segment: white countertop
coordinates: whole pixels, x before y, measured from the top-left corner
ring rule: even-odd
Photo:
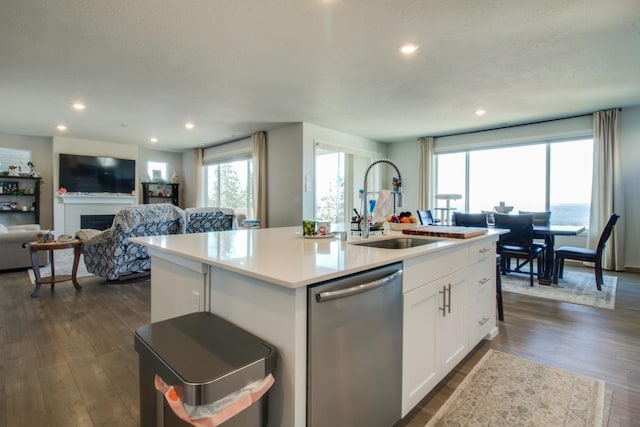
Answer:
[[[348,236],[348,241],[341,241],[339,237],[327,239],[311,239],[300,237],[301,226],[276,228],[248,229],[217,232],[131,238],[131,241],[147,246],[152,254],[158,256],[176,256],[233,271],[252,277],[290,288],[305,286],[399,261],[462,244],[483,239],[491,236],[497,240],[497,232],[491,230],[485,235],[468,239],[447,239],[434,243],[406,249],[380,249],[351,244],[360,240],[359,236]],[[387,235],[371,237],[367,240],[391,238],[403,234],[397,231],[392,231]],[[407,236],[411,238],[423,238],[420,236]]]

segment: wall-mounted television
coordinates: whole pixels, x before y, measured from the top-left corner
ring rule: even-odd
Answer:
[[[130,194],[135,188],[135,181],[136,171],[135,160],[105,157],[65,154],[59,153],[59,187],[64,187],[68,192],[95,193],[121,193]]]

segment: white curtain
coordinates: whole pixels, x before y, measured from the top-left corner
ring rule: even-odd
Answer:
[[[202,184],[202,178],[203,170],[202,172],[203,162],[203,150],[197,147],[194,151],[194,182],[195,186],[194,190],[196,206],[198,207],[205,206],[204,199],[204,190]]]
[[[597,112],[593,114],[594,146],[592,192],[588,241],[586,246],[592,249],[596,247],[602,230],[609,218],[611,213],[616,213],[621,216],[616,225],[604,251],[602,263],[604,269],[619,271],[624,270],[624,228],[625,218],[621,215],[624,213],[621,165],[621,145],[618,120],[618,109],[610,109]]]
[[[257,132],[252,135],[252,142],[253,146],[252,151],[254,186],[254,204],[255,218],[260,220],[261,227],[267,227],[267,173],[266,132]]]
[[[433,180],[432,175],[433,171],[434,149],[434,137],[422,137],[418,139],[419,143],[419,171],[418,208],[421,210],[430,209],[433,190]]]

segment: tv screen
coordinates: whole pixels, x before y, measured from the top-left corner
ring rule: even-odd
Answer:
[[[65,154],[60,153],[59,158],[59,187],[63,187],[69,192],[94,193],[124,193],[128,194],[135,190],[135,179],[136,173],[135,160],[114,158]]]

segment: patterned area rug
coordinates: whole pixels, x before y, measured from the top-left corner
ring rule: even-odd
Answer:
[[[54,251],[55,261],[55,269],[56,275],[69,275],[72,273],[73,259],[73,249],[63,249]],[[77,278],[92,276],[94,274],[89,273],[86,269],[82,254],[78,265]],[[50,264],[46,266],[40,267],[40,271],[41,277],[45,277],[50,276],[51,273]],[[33,269],[29,269],[28,272],[31,284],[35,284],[35,277]]]
[[[603,381],[550,367],[498,351],[489,350],[426,426],[590,426],[602,427],[608,419],[609,409],[605,410],[605,385]],[[607,394],[607,398],[610,406],[612,394]]]
[[[611,309],[615,309],[615,298],[617,286],[617,277],[604,275],[604,281],[601,292],[597,290],[595,282],[595,276],[593,272],[589,273],[576,271],[565,270],[564,278],[559,280],[557,285],[541,285],[536,281],[534,281],[534,287],[529,286],[529,276],[521,276],[512,274],[508,274],[502,277],[502,285],[503,291],[549,299],[583,305]]]

